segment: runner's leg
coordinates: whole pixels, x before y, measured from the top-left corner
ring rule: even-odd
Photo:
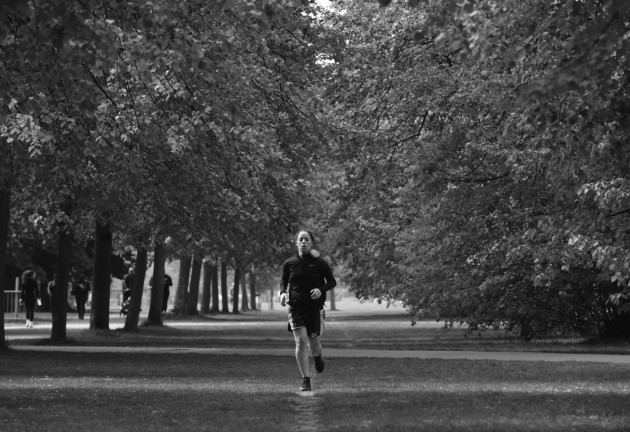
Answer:
[[[309,366],[309,339],[307,335],[307,331],[305,327],[298,327],[293,330],[293,333],[296,345],[295,354],[296,360],[302,377],[310,377]]]

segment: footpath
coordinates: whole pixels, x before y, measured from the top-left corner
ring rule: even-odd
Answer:
[[[593,362],[630,365],[630,355],[616,354],[553,353],[535,352],[472,351],[437,351],[415,350],[377,350],[355,349],[328,349],[324,349],[326,358],[394,358],[460,360],[530,361],[569,362]],[[198,348],[174,347],[117,347],[95,346],[54,346],[32,345],[13,346],[12,349],[23,351],[74,352],[116,353],[191,354],[189,353],[216,355],[269,356],[293,356],[295,352],[291,349],[257,348]]]

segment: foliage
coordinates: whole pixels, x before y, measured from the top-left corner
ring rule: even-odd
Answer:
[[[317,86],[317,53],[322,43],[316,31],[312,4],[290,1],[254,2],[246,0],[211,2],[161,0],[157,2],[64,0],[56,3],[4,2],[0,7],[0,114],[0,138],[6,158],[0,164],[0,176],[15,192],[13,211],[20,222],[12,228],[16,239],[32,231],[50,243],[58,230],[71,231],[80,245],[90,244],[95,222],[112,226],[118,251],[125,251],[129,245],[148,248],[154,241],[169,237],[173,255],[197,248],[214,257],[240,255],[248,261],[272,261],[280,248],[282,235],[297,226],[298,213],[292,203],[305,189],[304,177],[313,167],[312,161],[325,150],[325,122]]]
[[[392,2],[389,7],[340,1],[331,21],[343,30],[344,54],[329,66],[329,99],[339,114],[341,134],[337,154],[345,167],[347,187],[337,192],[338,214],[330,222],[344,224],[338,247],[353,269],[352,286],[359,296],[403,300],[415,313],[482,326],[504,324],[528,337],[555,331],[610,332],[617,312],[625,312],[629,269],[625,216],[627,212],[627,160],[624,144],[628,135],[626,108],[628,46],[626,38],[629,7],[625,2],[532,1],[487,1]]]

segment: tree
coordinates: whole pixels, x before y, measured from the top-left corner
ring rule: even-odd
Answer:
[[[328,99],[340,118],[336,154],[346,170],[336,195],[338,206],[333,220],[342,230],[336,248],[352,269],[351,286],[359,296],[404,300],[412,312],[467,322],[474,326],[503,322],[527,337],[558,329],[579,330],[587,321],[598,326],[607,321],[605,305],[614,288],[606,279],[625,287],[625,239],[615,234],[623,224],[611,217],[627,208],[622,197],[624,168],[609,155],[608,147],[623,161],[618,138],[626,133],[620,115],[627,47],[623,41],[629,7],[621,2],[514,2],[414,2],[409,9],[398,3],[384,9],[352,2],[339,2],[346,13],[331,17],[333,25],[342,31],[338,48],[330,52]]]
[[[215,313],[219,312],[219,295],[218,272],[218,265],[214,262],[211,266],[211,275],[212,283],[211,281],[212,291],[212,303],[211,312]]]
[[[208,260],[204,260],[202,267],[203,271],[202,282],[202,288],[201,305],[200,314],[206,314],[210,312],[211,286],[212,281],[211,278],[211,264]]]
[[[227,282],[227,264],[223,258],[221,261],[221,294],[222,302],[221,313],[229,313],[229,302]]]
[[[165,271],[166,251],[166,247],[163,241],[156,237],[154,250],[153,275],[153,282],[151,288],[151,296],[150,307],[147,319],[147,324],[155,326],[160,326],[163,324],[162,319],[163,285]]]
[[[132,291],[130,299],[130,306],[125,320],[124,331],[137,331],[138,327],[140,310],[142,302],[142,296],[144,288],[144,283],[147,267],[147,260],[148,254],[146,249],[141,245],[137,250],[134,268],[134,275]]]
[[[192,259],[190,255],[180,257],[180,266],[179,275],[175,297],[173,312],[178,315],[183,315],[185,310],[185,305],[187,301],[187,293],[190,275],[190,271]]]
[[[257,302],[258,295],[256,289],[256,271],[255,266],[252,265],[248,273],[248,277],[250,290],[250,309],[255,310],[259,309]]]
[[[0,95],[2,120],[0,138],[7,148],[1,168],[18,211],[47,236],[63,225],[67,238],[82,246],[99,236],[94,267],[95,328],[106,328],[108,323],[102,312],[109,303],[109,287],[106,283],[109,256],[102,251],[101,230],[95,233],[94,224],[110,227],[104,247],[122,251],[139,231],[166,233],[178,243],[215,243],[217,253],[232,254],[252,226],[264,227],[244,255],[251,256],[264,251],[270,262],[281,247],[282,237],[299,220],[299,212],[292,204],[307,187],[302,177],[313,168],[313,160],[328,150],[324,111],[320,94],[319,55],[327,41],[320,38],[317,16],[308,12],[315,6],[282,1],[263,5],[246,1],[206,3],[160,1],[142,6],[125,2],[114,8],[107,2],[84,3],[65,0],[51,4],[5,2],[0,7]],[[139,242],[135,237],[130,244],[149,243],[151,236],[144,232]],[[65,328],[64,318],[53,322]],[[60,262],[59,269],[65,272],[66,264]]]
[[[94,273],[93,274],[90,328],[94,329],[109,330],[109,325],[111,272],[112,234],[107,223],[97,222],[95,238]]]
[[[4,323],[4,296],[6,276],[6,252],[8,240],[8,230],[10,219],[10,191],[3,182],[0,187],[0,291],[3,295],[0,299],[0,320]],[[7,349],[4,324],[0,328],[0,349]]]
[[[187,300],[186,315],[195,315],[199,314],[198,306],[199,296],[199,288],[202,264],[203,262],[202,258],[199,253],[195,253],[193,257],[189,288],[188,293]]]
[[[239,304],[241,280],[241,270],[238,261],[234,267],[233,285],[232,292],[232,302],[233,306],[232,309],[232,313],[237,314],[239,313]]]

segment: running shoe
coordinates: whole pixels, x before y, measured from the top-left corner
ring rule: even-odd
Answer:
[[[301,385],[300,388],[301,391],[311,391],[311,384],[310,377],[304,377]]]
[[[315,368],[318,373],[322,373],[324,371],[325,367],[325,362],[322,355],[321,354],[318,356],[313,355],[315,363]]]

